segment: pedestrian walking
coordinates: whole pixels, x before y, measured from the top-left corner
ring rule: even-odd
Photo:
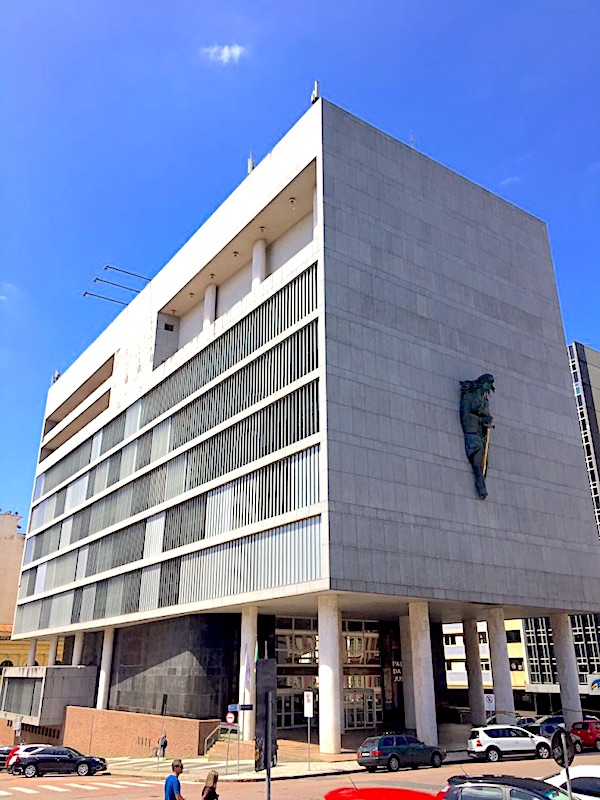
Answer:
[[[172,763],[172,771],[173,773],[166,778],[164,786],[164,800],[185,800],[181,792],[179,777],[183,770],[183,765],[181,759],[175,759]]]
[[[158,746],[159,752],[163,759],[166,758],[166,750],[168,745],[168,741],[164,732],[159,739]]]
[[[212,770],[208,773],[202,793],[202,800],[218,800],[219,795],[216,791],[217,782],[219,777],[217,771]]]

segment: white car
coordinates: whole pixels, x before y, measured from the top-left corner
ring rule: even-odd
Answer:
[[[600,793],[600,765],[578,765],[569,767],[572,791],[581,800],[598,800]],[[556,787],[567,790],[566,774],[564,769],[555,775],[544,778],[544,781]]]
[[[7,762],[6,766],[7,772],[11,773],[14,765],[18,757],[22,755],[35,753],[50,745],[41,744],[37,744],[21,745],[18,749]]]
[[[496,762],[507,756],[531,756],[545,759],[550,757],[551,749],[548,740],[541,736],[537,736],[520,727],[499,724],[476,727],[471,730],[467,744],[467,752],[469,757],[486,759],[491,762]]]

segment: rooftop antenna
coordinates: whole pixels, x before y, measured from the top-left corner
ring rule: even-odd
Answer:
[[[142,276],[138,274],[119,268],[110,265],[106,265],[102,270],[113,270],[125,274],[147,281],[150,281],[151,279],[145,276]]]
[[[415,138],[413,133],[412,131],[410,132],[409,141],[410,147],[413,148],[415,147]]]
[[[255,166],[253,155],[252,151],[250,151],[247,163],[247,174],[250,174],[253,170]]]
[[[127,303],[116,299],[85,291],[82,295],[82,297],[90,296],[109,301],[126,306]]]
[[[313,89],[311,95],[311,105],[317,102],[317,101],[320,97],[320,85],[318,80],[315,80],[313,87]]]
[[[57,369],[53,374],[51,383],[53,384],[57,382],[61,375],[60,371]]]

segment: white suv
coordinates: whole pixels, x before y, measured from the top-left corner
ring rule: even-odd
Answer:
[[[475,758],[484,758],[491,762],[497,762],[504,756],[519,756],[528,755],[545,759],[550,757],[551,749],[548,740],[543,737],[534,735],[523,729],[515,726],[495,724],[472,728],[467,744],[467,751],[469,756]]]

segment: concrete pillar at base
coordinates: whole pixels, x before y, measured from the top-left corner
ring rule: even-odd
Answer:
[[[486,718],[485,704],[478,632],[476,619],[465,619],[463,623],[463,637],[465,649],[468,684],[469,703],[471,714],[471,724],[476,725],[485,724]]]
[[[47,666],[53,666],[56,664],[56,660],[58,645],[58,635],[51,637],[48,656]]]
[[[84,640],[84,631],[77,631],[74,636],[74,641],[72,655],[71,666],[80,666],[82,657]]]
[[[255,736],[256,685],[255,680],[255,660],[257,637],[257,628],[258,610],[256,606],[248,606],[242,610],[241,617],[240,650],[239,704],[251,704],[254,710],[239,712],[239,722],[242,732],[242,738],[245,742],[254,740]]]
[[[433,669],[428,604],[425,600],[408,603],[409,613],[411,649],[412,653],[412,668],[416,725],[416,736],[428,744],[438,744],[438,738]]]
[[[253,243],[252,262],[252,289],[256,288],[265,280],[266,274],[266,241],[263,239],[259,239]]]
[[[318,635],[319,657],[318,673],[319,683],[319,739],[321,752],[334,754],[341,752],[341,711],[342,677],[340,666],[340,645],[338,600],[336,595],[323,595],[318,598]]]
[[[508,652],[504,613],[501,607],[489,609],[487,616],[488,637],[493,680],[493,687],[495,699],[495,713],[498,724],[515,723],[516,718]]]
[[[564,613],[550,615],[550,620],[553,632],[554,648],[557,666],[558,679],[560,687],[562,710],[567,730],[571,729],[572,723],[582,719],[582,713],[581,700],[579,692],[579,683],[577,662],[572,629],[569,615]]]
[[[112,626],[104,630],[98,689],[96,708],[102,710],[107,708],[110,683],[110,674],[112,659],[115,629]]]
[[[402,682],[404,705],[404,724],[407,729],[416,731],[415,703],[414,698],[414,688],[412,666],[412,658],[410,628],[410,621],[408,616],[402,616],[399,618],[400,626],[400,641],[402,661]]]
[[[27,666],[34,666],[35,664],[36,657],[37,639],[31,639],[30,643],[27,660]]]
[[[204,296],[204,311],[203,330],[207,331],[215,320],[216,310],[216,300],[217,288],[215,284],[209,284],[206,288]]]

